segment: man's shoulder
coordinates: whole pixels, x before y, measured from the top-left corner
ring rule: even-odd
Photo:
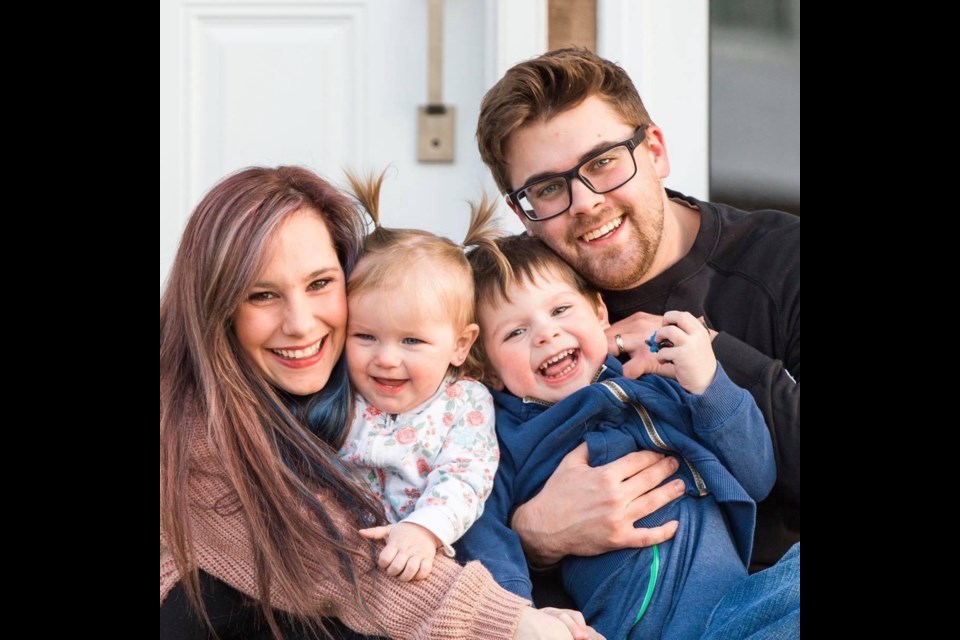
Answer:
[[[799,271],[800,261],[800,217],[778,210],[760,210],[749,212],[727,205],[715,203],[705,203],[706,207],[716,217],[716,245],[710,256],[710,262],[722,271],[736,271],[749,273],[763,280],[765,274],[781,273],[785,271]]]
[[[719,226],[718,237],[721,246],[727,245],[766,248],[780,245],[785,241],[796,242],[799,246],[800,232],[800,217],[783,211],[766,209],[749,212],[722,203],[705,203],[714,209]]]

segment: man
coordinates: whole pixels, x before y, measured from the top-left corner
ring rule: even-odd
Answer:
[[[602,291],[614,325],[607,331],[611,354],[631,357],[623,369],[628,376],[662,369],[644,341],[662,326],[662,315],[669,310],[688,311],[708,325],[717,357],[733,380],[753,394],[770,429],[777,458],[778,478],[773,494],[760,505],[754,549],[754,570],[774,563],[800,536],[800,218],[774,211],[743,212],[727,206],[701,201],[664,188],[662,182],[671,171],[663,131],[649,117],[631,80],[620,67],[583,49],[562,49],[516,65],[483,97],[477,133],[481,156],[530,235],[537,236]],[[618,548],[647,546],[673,537],[676,521],[651,529],[633,528],[632,523],[682,494],[683,482],[657,486],[675,470],[676,461],[642,451],[595,470],[587,465],[584,445],[567,456],[539,495],[516,510],[512,522],[534,567],[551,565],[567,554],[592,555]]]

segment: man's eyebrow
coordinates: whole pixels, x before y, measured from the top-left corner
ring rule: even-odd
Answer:
[[[598,153],[618,144],[623,141],[601,141],[585,152],[579,158],[575,166],[580,164],[592,156]],[[517,189],[521,189],[525,186],[549,177],[556,176],[566,172],[567,171],[560,172],[547,171],[534,174],[528,177],[522,182],[522,186]]]

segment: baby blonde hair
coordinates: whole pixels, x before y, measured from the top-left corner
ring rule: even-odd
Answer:
[[[479,204],[471,204],[470,224],[462,245],[424,230],[382,227],[380,223],[379,199],[385,172],[363,178],[348,172],[347,177],[354,195],[371,218],[374,228],[364,241],[363,254],[354,269],[347,286],[348,297],[376,290],[403,296],[406,303],[445,313],[457,333],[476,321],[472,270],[464,252],[464,246],[492,243],[500,233],[494,220],[495,206],[484,194]],[[483,372],[472,350],[460,367],[450,366],[447,376],[480,379]]]

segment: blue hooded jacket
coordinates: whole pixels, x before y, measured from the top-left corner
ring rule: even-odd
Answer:
[[[622,377],[622,364],[610,357],[596,382],[553,405],[495,390],[496,426],[502,457],[483,515],[455,545],[461,561],[480,559],[504,588],[532,600],[529,573],[518,536],[508,526],[513,509],[538,493],[564,456],[585,440],[588,444],[590,466],[603,465],[638,449],[657,451],[680,458],[677,476],[686,482],[686,495],[634,524],[638,527],[653,527],[675,519],[680,523],[675,539],[658,545],[659,565],[653,597],[640,623],[633,624],[651,582],[653,548],[619,550],[592,557],[567,556],[562,563],[564,586],[591,625],[608,638],[643,637],[693,638],[701,635],[710,612],[730,586],[747,575],[755,522],[756,502],[766,496],[777,477],[770,435],[758,407],[748,392],[733,384],[719,365],[713,382],[701,396],[687,393],[674,380],[648,375],[636,380]]]

